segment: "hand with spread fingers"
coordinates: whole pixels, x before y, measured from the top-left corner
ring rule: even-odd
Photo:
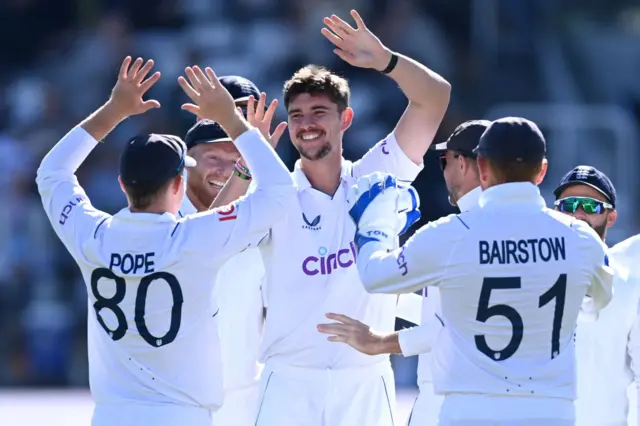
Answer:
[[[220,83],[212,68],[208,67],[203,72],[199,66],[185,67],[186,78],[181,75],[178,79],[178,83],[186,94],[194,103],[187,103],[182,105],[182,109],[190,112],[199,117],[215,121],[221,124],[228,123],[231,118],[236,114],[235,103],[232,97],[225,87]]]
[[[156,72],[148,78],[146,78],[154,65],[154,60],[148,60],[145,64],[142,58],[138,58],[132,63],[132,58],[128,56],[124,59],[119,72],[117,81],[112,91],[108,104],[110,108],[124,118],[144,113],[153,108],[160,108],[160,103],[156,100],[142,100],[145,94],[159,79],[161,75],[160,72]]]
[[[246,118],[249,123],[260,131],[263,136],[271,145],[275,149],[280,139],[284,133],[287,127],[287,122],[281,122],[275,129],[273,133],[270,133],[271,125],[278,103],[277,99],[272,100],[268,108],[265,111],[266,101],[266,94],[263,92],[257,102],[253,96],[250,96],[247,103],[247,109]],[[237,109],[241,112],[241,107]]]
[[[350,13],[356,24],[356,29],[336,15],[324,18],[324,23],[327,28],[323,28],[321,32],[329,41],[337,47],[333,50],[336,55],[351,65],[362,68],[371,68],[380,71],[384,70],[388,65],[392,56],[392,52],[382,44],[382,42],[368,29],[363,20],[356,10],[352,10]]]
[[[338,342],[345,343],[357,350],[367,355],[377,355],[383,353],[383,344],[385,336],[374,331],[368,326],[361,322],[342,314],[328,313],[326,317],[338,322],[326,324],[319,324],[317,328],[319,332],[331,335],[326,339],[332,342]]]

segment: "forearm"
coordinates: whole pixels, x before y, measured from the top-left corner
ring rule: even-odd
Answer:
[[[406,56],[396,53],[398,56],[398,62],[395,68],[388,74],[399,86],[409,101],[417,107],[426,108],[437,108],[446,110],[449,100],[451,89],[450,83],[441,76],[424,65]],[[389,57],[391,57],[391,51]]]
[[[374,293],[386,293],[395,294],[410,293],[425,287],[424,283],[412,277],[414,274],[410,272],[404,259],[403,249],[388,251],[388,247],[377,241],[371,241],[362,245],[359,249],[357,261],[357,267],[361,281],[367,292]]]
[[[101,141],[121,122],[125,119],[110,102],[107,102],[79,124],[90,136],[97,141]]]

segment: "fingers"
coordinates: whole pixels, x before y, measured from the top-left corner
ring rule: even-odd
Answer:
[[[189,103],[185,104],[182,104],[181,109],[189,112],[197,116],[201,115],[200,114],[200,107],[196,105]]]
[[[352,10],[351,9],[350,14],[352,16],[356,23],[357,27],[358,30],[367,28],[362,18],[356,10]]]
[[[322,28],[321,31],[322,35],[327,39],[333,44],[341,49],[344,45],[344,41],[327,28]]]
[[[351,34],[356,31],[353,27],[336,15],[332,15],[330,20],[338,29],[337,35],[338,34],[339,35],[343,34],[346,36]]]
[[[149,59],[136,75],[133,76],[133,81],[137,84],[141,84],[144,79],[148,74],[153,67],[155,62],[151,59]]]
[[[127,72],[131,63],[132,59],[131,56],[127,56],[123,61],[120,68],[119,73],[119,79],[123,80],[127,78]]]
[[[266,97],[266,93],[262,92],[260,95],[257,106],[256,105],[255,115],[255,119],[259,121],[264,121],[266,117],[265,115]]]
[[[345,315],[333,313],[327,313],[325,316],[330,319],[341,322],[341,323],[346,324],[359,324],[360,322]]]
[[[212,84],[216,87],[220,84],[217,76],[214,71],[211,67],[207,67],[205,70],[207,76]]]
[[[161,73],[159,72],[155,72],[151,77],[146,80],[140,85],[140,89],[143,94],[147,92],[160,78],[161,77]]]
[[[178,82],[180,86],[188,97],[194,102],[196,102],[196,100],[199,95],[199,94],[187,81],[184,77],[180,76],[179,78],[178,76]]]
[[[343,50],[339,49],[334,49],[333,52],[335,54],[343,60],[348,63],[352,62],[355,56]]]
[[[334,20],[330,18],[325,17],[323,20],[324,24],[336,35],[341,38],[344,39],[349,36],[349,32],[337,22],[334,22]]]
[[[130,80],[134,80],[136,76],[143,64],[143,59],[139,57],[135,60],[135,61],[131,67],[128,72],[127,78]]]
[[[344,343],[348,343],[346,338],[342,336],[329,336],[327,339],[328,341],[333,342]]]
[[[340,335],[342,336],[351,335],[349,327],[343,324],[337,323],[331,324],[320,324],[316,327],[318,331],[324,334]]]
[[[281,122],[275,129],[270,138],[271,145],[273,146],[277,145],[278,142],[283,135],[287,128],[287,123],[285,122]]]
[[[255,99],[253,96],[249,96],[247,103],[247,116],[246,118],[248,122],[254,124],[255,106]]]
[[[214,87],[212,83],[199,66],[193,66],[193,71],[197,79],[201,82],[202,88],[212,88]]]
[[[202,87],[202,83],[197,77],[194,72],[194,69],[191,67],[186,67],[185,70],[185,74],[186,74],[190,84],[198,93],[201,91]]]

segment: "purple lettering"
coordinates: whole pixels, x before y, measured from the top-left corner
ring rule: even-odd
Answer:
[[[321,260],[314,256],[311,256],[306,258],[303,262],[302,267],[303,272],[307,275],[313,276],[314,275],[318,274],[318,272],[317,268],[313,269],[314,270],[309,269],[309,264],[313,262],[319,262],[317,261]]]
[[[302,263],[302,269],[305,274],[311,276],[320,274],[321,275],[329,275],[338,269],[347,268],[354,264],[357,256],[357,248],[354,242],[350,242],[349,248],[340,249],[334,253],[329,253],[326,247],[321,247],[318,251],[319,256],[310,256],[304,259]]]

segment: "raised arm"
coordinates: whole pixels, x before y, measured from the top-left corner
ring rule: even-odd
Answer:
[[[248,247],[257,245],[269,232],[272,225],[286,214],[287,208],[296,196],[296,190],[291,176],[286,167],[272,147],[261,134],[259,130],[252,127],[236,109],[230,94],[219,82],[211,67],[205,70],[206,74],[198,67],[188,67],[185,71],[189,81],[183,77],[179,77],[179,82],[184,91],[196,104],[184,104],[183,108],[199,116],[218,122],[232,139],[251,170],[256,187],[255,191],[239,200],[208,212],[194,215],[185,220],[190,232],[201,237],[193,239],[198,242],[197,250],[207,248],[206,253],[214,252],[221,261],[234,255]]]
[[[79,184],[75,174],[78,168],[102,139],[125,118],[145,112],[160,105],[156,100],[143,101],[142,97],[161,76],[158,72],[145,80],[154,64],[151,59],[144,64],[140,57],[132,64],[131,57],[126,57],[122,64],[116,84],[109,99],[105,104],[74,128],[55,145],[42,161],[37,171],[36,181],[46,213],[55,231],[73,256],[77,258],[81,253],[81,246],[91,235],[98,224],[107,219],[109,215],[93,208],[84,190]]]
[[[251,95],[248,100],[246,120],[252,125],[257,128],[274,149],[287,127],[287,122],[281,122],[276,128],[273,133],[270,132],[272,120],[278,105],[277,99],[272,100],[265,112],[266,98],[266,94],[262,93],[256,105],[255,99]],[[210,208],[214,209],[225,205],[237,200],[242,196],[246,194],[250,187],[252,180],[251,170],[245,161],[242,157],[236,167],[237,172],[235,171],[215,198]],[[237,112],[242,113],[239,107]]]
[[[420,164],[434,137],[448,107],[451,88],[449,83],[442,77],[419,62],[390,50],[369,30],[358,13],[352,9],[351,14],[356,23],[356,29],[335,15],[323,19],[327,28],[322,28],[322,34],[338,48],[333,50],[339,57],[351,65],[363,68],[371,68],[385,73],[397,83],[409,101],[408,106],[394,130],[394,134],[398,144],[407,156],[416,164]]]

